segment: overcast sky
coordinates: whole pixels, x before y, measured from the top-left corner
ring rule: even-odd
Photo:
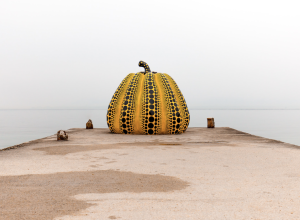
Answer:
[[[19,1],[9,0],[0,2],[0,109],[106,109],[112,96],[119,84],[128,73],[143,71],[137,64],[141,59],[148,63],[152,71],[167,73],[172,76],[179,86],[190,109],[300,109],[300,1],[263,1],[234,1],[230,0],[210,1],[155,1],[95,1],[84,0]]]

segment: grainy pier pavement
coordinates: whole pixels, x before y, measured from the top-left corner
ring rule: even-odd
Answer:
[[[138,135],[122,135],[109,133],[109,129],[69,129],[69,141],[56,141],[56,137],[52,136],[30,142],[19,148],[0,151],[0,219],[39,219],[59,219],[63,220],[100,219],[138,220],[145,219],[205,219],[239,219],[300,219],[300,148],[296,146],[248,134],[229,128],[188,128],[185,134],[177,135],[146,136]]]

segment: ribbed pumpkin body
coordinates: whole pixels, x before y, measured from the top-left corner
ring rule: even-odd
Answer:
[[[147,72],[145,73],[140,72],[135,74],[133,73],[128,74],[121,83],[113,96],[108,108],[107,117],[107,124],[112,133],[135,134],[179,134],[184,132],[188,128],[190,117],[189,112],[184,98],[175,81],[167,74]]]

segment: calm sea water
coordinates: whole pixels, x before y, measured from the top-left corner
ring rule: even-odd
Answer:
[[[106,128],[106,110],[0,110],[0,149],[4,148],[25,142],[55,134],[59,129],[80,128],[85,128],[85,123],[91,118],[95,128]],[[252,134],[282,141],[300,146],[300,110],[190,110],[191,118],[190,127],[206,127],[208,117],[215,117],[216,127],[229,127]]]

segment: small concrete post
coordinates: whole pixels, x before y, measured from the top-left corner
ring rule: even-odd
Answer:
[[[207,128],[214,128],[215,126],[214,118],[207,118]]]

